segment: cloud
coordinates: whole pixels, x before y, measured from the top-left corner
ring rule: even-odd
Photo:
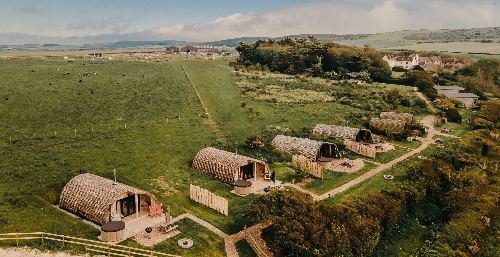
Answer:
[[[135,22],[116,17],[97,21],[87,20],[81,22],[65,24],[66,30],[81,30],[82,34],[95,35],[68,38],[58,37],[45,37],[45,39],[60,40],[69,44],[106,42],[124,40],[181,40],[198,42],[243,37],[275,37],[302,34],[366,34],[395,31],[410,29],[444,29],[498,26],[500,22],[500,2],[489,0],[478,0],[473,2],[462,0],[423,0],[418,1],[402,0],[336,0],[336,2],[316,2],[300,4],[261,12],[243,13],[236,13],[205,22],[193,24],[177,24],[170,26],[163,26],[137,31],[130,31],[129,26]],[[0,44],[13,39],[10,34],[0,34]],[[75,33],[66,33],[72,35]]]
[[[120,17],[115,17],[96,21],[89,20],[85,20],[77,23],[69,23],[64,26],[70,30],[81,30],[102,31],[111,31],[114,33],[120,33],[125,32],[130,25],[129,21],[125,21]]]
[[[194,41],[208,41],[249,36],[275,37],[288,35],[320,33],[333,34],[356,34],[386,32],[408,29],[439,28],[465,28],[494,26],[500,23],[500,3],[492,3],[488,1],[482,1],[471,3],[467,2],[443,1],[428,1],[424,0],[419,2],[404,0],[390,0],[371,2],[359,0],[351,4],[345,4],[329,2],[308,3],[257,13],[242,14],[238,13],[225,17],[221,17],[209,22],[190,25],[183,24],[167,27],[159,27],[144,32],[152,37],[167,39],[171,38]]]

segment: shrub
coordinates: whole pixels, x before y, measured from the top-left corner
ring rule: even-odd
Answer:
[[[401,72],[405,72],[407,71],[404,67],[400,66],[394,66],[392,69],[392,71]]]
[[[261,148],[265,146],[264,141],[264,139],[259,135],[252,135],[248,137],[245,142],[248,146],[248,147],[252,149]]]
[[[436,106],[438,108],[446,111],[455,108],[455,104],[453,104],[450,100],[446,99],[435,99],[433,102]]]
[[[462,122],[462,117],[458,111],[457,109],[449,109],[451,110],[447,110],[446,113],[447,120],[450,122],[455,122],[461,124]]]
[[[485,119],[481,118],[476,118],[473,123],[474,123],[474,129],[492,129],[494,127],[494,123]]]
[[[304,165],[299,162],[295,162],[294,164],[293,162],[293,168],[296,174],[296,177],[299,179],[306,178],[310,176],[312,174],[307,166],[308,165]]]

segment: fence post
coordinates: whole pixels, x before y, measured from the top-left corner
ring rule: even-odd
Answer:
[[[128,256],[130,256],[130,245],[129,247]]]
[[[16,246],[18,246],[18,234],[16,232]]]
[[[62,243],[62,244],[64,248],[65,241],[65,237],[63,234]]]
[[[44,244],[44,232],[42,232],[42,244]]]
[[[85,240],[85,252],[88,253],[87,240]]]
[[[110,257],[110,244],[108,244],[108,257]]]

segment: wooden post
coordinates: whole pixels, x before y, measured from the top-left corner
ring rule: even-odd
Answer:
[[[76,136],[76,130],[75,128],[74,133]]]
[[[169,119],[167,117],[167,125],[169,123]]]
[[[130,257],[130,245],[129,247],[128,256]]]
[[[16,246],[18,246],[18,234],[16,232]],[[43,235],[43,234],[42,233],[42,235]]]
[[[85,240],[85,245],[84,243],[85,247],[85,252],[88,253],[87,240]]]
[[[42,244],[44,244],[44,233],[42,233]]]
[[[153,251],[151,249],[151,257],[153,256]]]
[[[65,240],[65,236],[63,235],[62,244],[64,248]]]
[[[108,244],[108,257],[110,257],[110,244]]]
[[[92,125],[92,127],[91,129],[93,134],[94,130],[94,129]]]
[[[124,129],[126,129],[127,125],[125,123],[124,125]]]
[[[54,136],[57,136],[57,132],[55,130]]]

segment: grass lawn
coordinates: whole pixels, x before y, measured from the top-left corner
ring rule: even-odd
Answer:
[[[244,257],[256,257],[258,256],[247,241],[248,240],[244,239],[239,241],[236,243],[236,248],[238,252],[239,256]]]
[[[350,173],[344,172],[337,172],[328,170],[324,170],[324,180],[317,179],[302,186],[302,188],[312,192],[319,195],[323,194],[346,183],[367,172],[378,166],[378,165],[368,162],[364,162],[364,166],[359,170],[355,172]]]
[[[282,182],[283,183],[292,183],[293,180],[296,175],[295,171],[293,169],[291,162],[289,163],[277,163],[269,165],[270,170],[273,171],[273,169],[276,173],[276,179]]]
[[[361,196],[365,196],[373,192],[379,192],[384,189],[392,185],[400,183],[406,179],[406,173],[404,170],[404,168],[409,161],[408,159],[397,164],[392,167],[387,169],[364,181],[354,186],[343,192],[322,201],[333,204],[339,202],[343,200],[351,200],[357,197]],[[389,174],[394,176],[394,180],[388,180],[383,178],[383,174]]]
[[[422,143],[418,141],[401,141],[403,142],[397,141],[392,141],[389,143],[396,146],[396,147],[400,146],[409,148],[414,149],[415,149],[422,145]]]
[[[367,160],[384,164],[409,152],[410,150],[406,148],[395,146],[395,148],[396,149],[385,152],[377,152],[376,154],[376,158],[372,158],[356,154],[356,153],[349,151],[349,152],[346,156],[347,158],[354,159],[359,158]],[[392,144],[394,141],[389,142]]]

